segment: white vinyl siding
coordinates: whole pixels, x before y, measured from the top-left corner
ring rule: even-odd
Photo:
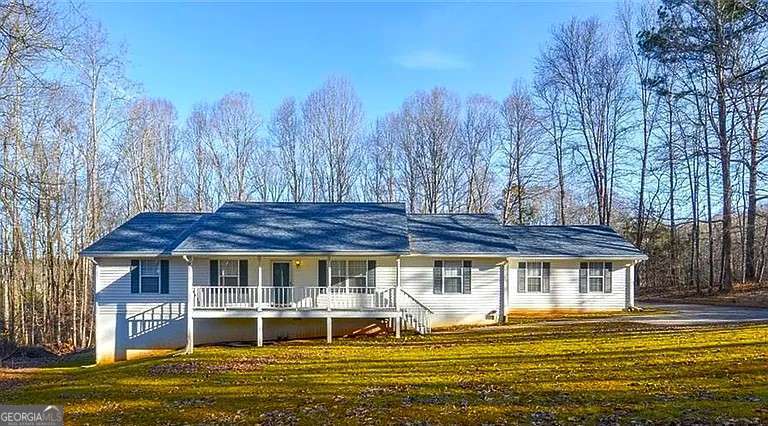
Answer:
[[[131,258],[96,258],[99,265],[98,278],[95,287],[96,317],[96,357],[98,362],[110,361],[114,359],[125,359],[127,352],[158,349],[174,349],[184,346],[186,338],[187,264],[180,258],[169,258],[169,290],[167,294],[156,292],[131,293]]]
[[[96,258],[99,265],[99,278],[95,288],[95,301],[105,309],[114,309],[118,304],[124,309],[145,309],[151,306],[156,306],[162,303],[169,303],[173,302],[184,303],[187,297],[187,263],[180,258],[169,258],[169,292],[165,294],[157,292],[151,293],[131,293],[131,258]]]
[[[505,292],[505,305],[507,310],[548,309],[599,310],[618,310],[626,308],[626,273],[631,261],[611,261],[613,270],[611,274],[613,284],[611,293],[597,292],[579,293],[579,273],[581,260],[547,260],[550,264],[550,289],[549,293],[527,292],[519,293],[517,289],[518,263],[527,261],[522,259],[510,259],[509,269],[508,286]],[[587,262],[603,262],[599,258]]]
[[[401,260],[401,271],[402,275],[401,284],[403,289],[434,312],[433,323],[435,327],[459,324],[470,324],[491,322],[489,314],[499,311],[500,267],[503,262],[504,258],[477,258],[467,257],[456,260],[461,267],[463,259],[472,261],[471,275],[472,283],[471,293],[465,294],[460,292],[453,294],[434,294],[434,260],[447,261],[445,257],[411,256],[404,256]]]

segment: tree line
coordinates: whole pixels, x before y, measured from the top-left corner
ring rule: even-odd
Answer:
[[[180,117],[171,100],[153,97],[125,75],[126,50],[110,44],[105,31],[78,6],[14,0],[0,3],[0,236],[2,240],[0,255],[0,329],[7,340],[23,345],[44,344],[67,350],[93,344],[93,286],[90,263],[77,252],[140,211],[211,211],[225,201],[404,202],[410,212],[496,213],[505,224],[609,224],[650,255],[638,272],[640,292],[729,292],[735,282],[765,282],[766,254],[766,117],[768,89],[766,30],[768,10],[765,0],[664,0],[657,4],[618,3],[615,20],[572,19],[554,27],[536,59],[532,81],[509,81],[510,93],[500,99],[481,94],[463,97],[442,86],[410,94],[396,110],[379,117],[368,117],[351,81],[333,75],[312,92],[283,99],[268,116],[260,115],[252,94],[234,91],[211,103],[199,102],[186,117]]]

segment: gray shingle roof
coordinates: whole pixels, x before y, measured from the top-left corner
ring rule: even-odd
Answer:
[[[593,225],[547,226],[524,226],[512,225],[506,227],[509,237],[514,241],[522,256],[585,257],[612,257],[616,256],[639,257],[644,257],[644,254],[609,226]]]
[[[492,214],[438,214],[436,215],[410,215],[408,222],[410,241],[410,248],[413,253],[460,254],[484,254],[513,255],[517,253],[517,249],[513,241],[509,239],[504,228]]]
[[[114,253],[155,255],[169,252],[186,236],[186,232],[205,214],[201,213],[165,213],[148,212],[138,214],[111,232],[95,242],[80,253],[85,256],[94,256],[102,254],[114,254]]]
[[[375,253],[403,253],[408,251],[407,220],[404,203],[263,203],[229,202],[197,223],[186,238],[175,248],[174,253],[196,253],[211,252],[316,253],[354,252]]]
[[[643,253],[608,226],[586,225],[560,226],[502,226],[492,214],[463,214],[407,215],[403,203],[261,203],[227,202],[214,213],[142,213],[135,216],[81,252],[85,256],[120,255],[143,255],[242,252],[273,253],[371,253],[464,254],[510,256],[575,257],[646,257]]]

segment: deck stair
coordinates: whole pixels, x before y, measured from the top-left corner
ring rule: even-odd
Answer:
[[[399,305],[404,328],[412,330],[419,334],[427,334],[431,332],[431,318],[434,312],[431,310],[406,291],[401,289],[400,292],[402,298]]]

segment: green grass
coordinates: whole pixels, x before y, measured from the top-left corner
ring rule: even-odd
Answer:
[[[51,403],[64,405],[66,423],[89,424],[112,423],[215,423],[316,424],[331,423],[368,424],[421,422],[436,423],[528,423],[533,422],[579,424],[606,421],[628,424],[634,419],[665,423],[677,418],[703,422],[723,422],[729,419],[761,423],[768,420],[768,325],[729,327],[662,328],[628,323],[605,323],[537,325],[526,327],[491,327],[395,340],[389,337],[336,340],[331,346],[321,341],[286,342],[261,348],[199,347],[192,356],[178,355],[97,367],[64,367],[0,373],[0,403]]]

